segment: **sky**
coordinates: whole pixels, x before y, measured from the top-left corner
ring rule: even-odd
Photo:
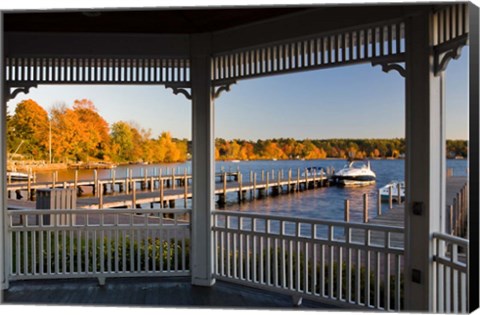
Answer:
[[[215,102],[215,136],[227,139],[245,139],[250,140],[285,137],[300,139],[359,138],[387,138],[404,137],[405,130],[404,79],[396,72],[384,73],[379,66],[374,67],[364,64],[238,81],[229,92],[224,92]],[[63,85],[59,86],[41,86],[30,90],[30,94],[20,94],[7,104],[12,115],[16,104],[25,99],[33,99],[47,110],[59,104],[73,105],[74,100],[86,98],[92,100],[100,113],[110,125],[121,120],[135,123],[145,129],[151,129],[153,136],[158,136],[163,131],[170,131],[174,137],[191,139],[191,104],[182,94],[175,95],[163,86],[122,86]],[[452,60],[448,66],[446,76],[447,125],[447,139],[468,139],[468,49],[464,47],[460,60]]]
[[[373,67],[367,64],[280,75],[264,78],[242,80],[233,85],[230,92],[223,92],[215,102],[216,137],[228,139],[244,139],[251,140],[286,137],[299,139],[360,138],[387,138],[404,137],[405,112],[404,79],[395,71],[384,73],[379,66]],[[154,137],[165,131],[170,131],[174,137],[191,139],[191,104],[182,94],[175,95],[163,86],[130,86],[90,85],[46,86],[30,89],[30,94],[20,94],[7,104],[12,115],[16,104],[25,99],[33,99],[47,110],[59,104],[73,105],[74,100],[86,98],[92,100],[100,113],[109,124],[119,121],[134,122],[143,128],[151,130]],[[468,50],[464,48],[460,59],[451,61],[447,68],[446,79],[447,119],[447,139],[468,139]]]

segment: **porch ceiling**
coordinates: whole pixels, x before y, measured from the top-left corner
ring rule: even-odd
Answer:
[[[316,23],[326,30],[339,29],[367,21],[372,22],[403,17],[421,9],[433,7],[431,3],[424,4],[402,5],[398,4],[382,5],[305,5],[216,8],[212,7],[194,9],[190,8],[156,9],[140,9],[98,10],[94,11],[76,10],[54,11],[7,11],[4,15],[4,32],[65,33],[131,33],[154,34],[186,34],[214,32],[251,25],[252,23],[267,22],[291,15],[315,13]]]
[[[112,33],[181,34],[212,32],[255,22],[301,11],[311,8],[306,6],[292,6],[288,7],[233,8],[229,9],[221,8],[185,9],[123,10],[81,11],[33,12],[9,13],[5,14],[5,31],[26,32],[57,32],[61,33],[74,32]]]
[[[432,4],[395,5],[353,5],[267,6],[220,8],[213,7],[192,9],[192,8],[113,10],[87,11],[83,10],[4,12],[5,50],[6,57],[35,56],[49,57],[88,56],[94,57],[105,56],[146,56],[189,57],[189,35],[197,33],[212,33],[212,53],[223,53],[270,43],[289,40],[377,23],[381,21],[398,20],[419,11],[433,8]]]

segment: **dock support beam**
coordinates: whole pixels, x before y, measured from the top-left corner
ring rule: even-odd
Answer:
[[[406,185],[405,222],[405,307],[406,311],[425,312],[432,312],[437,298],[434,294],[435,277],[432,260],[433,254],[432,233],[441,231],[442,223],[445,219],[445,132],[445,113],[443,73],[434,74],[434,55],[431,48],[435,25],[431,20],[432,16],[427,12],[410,18],[406,22],[406,155],[405,175]]]
[[[214,126],[214,107],[210,74],[211,70],[211,34],[197,34],[190,36],[191,52],[192,126],[192,233],[191,241],[192,265],[192,285],[211,286],[216,282],[213,276],[213,266],[214,262],[213,253],[212,223],[211,212],[215,206],[215,193]]]

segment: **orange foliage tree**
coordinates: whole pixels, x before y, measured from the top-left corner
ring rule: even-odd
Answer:
[[[41,106],[31,99],[20,102],[16,107],[15,112],[8,124],[8,129],[11,134],[7,143],[11,146],[7,148],[9,153],[13,153],[18,149],[17,153],[22,154],[34,159],[45,159],[48,155],[48,132],[49,124],[48,113]]]

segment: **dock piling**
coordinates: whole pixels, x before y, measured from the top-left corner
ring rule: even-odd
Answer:
[[[187,174],[187,170],[185,167],[184,172],[184,207],[187,208],[188,191],[188,181]]]
[[[78,170],[75,170],[74,177],[74,187],[75,191],[77,191],[78,185]]]
[[[99,209],[103,209],[103,190],[101,186],[103,184],[99,182],[98,190],[99,204]]]
[[[98,195],[97,186],[98,188],[98,172],[95,168],[94,173],[94,179],[93,194],[96,198]]]
[[[368,194],[364,193],[366,194],[363,194],[363,209],[364,223],[368,223],[369,219],[368,214]]]
[[[389,209],[392,209],[393,207],[393,190],[391,184],[389,187]]]
[[[344,221],[346,222],[350,222],[350,204],[348,199],[345,199],[344,204]]]
[[[113,169],[111,171],[111,180],[112,178],[111,188],[112,194],[115,190],[115,183],[116,175],[116,171],[117,170]]]
[[[401,196],[401,183],[397,183],[397,199],[398,197],[397,203],[400,204],[402,203]]]
[[[382,215],[382,205],[381,190],[379,190],[381,189],[377,190],[377,215],[380,216]]]

